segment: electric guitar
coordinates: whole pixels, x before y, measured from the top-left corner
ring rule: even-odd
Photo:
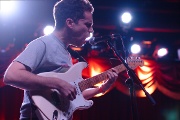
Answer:
[[[79,62],[79,63],[74,64],[68,71],[64,73],[46,72],[38,74],[38,75],[48,77],[54,77],[64,79],[74,86],[75,86],[77,93],[76,97],[77,98],[72,101],[69,100],[61,94],[55,89],[51,89],[44,91],[30,91],[30,97],[33,102],[37,108],[36,113],[39,119],[42,120],[67,120],[71,119],[73,112],[78,109],[86,109],[90,108],[93,104],[93,100],[85,100],[81,92],[85,90],[85,89],[90,88],[96,84],[107,79],[107,71],[104,72],[91,78],[86,78],[88,79],[83,80],[82,75],[82,71],[86,66],[87,68],[87,63],[83,62]],[[143,66],[143,61],[139,58],[128,58],[127,60],[128,66],[132,69],[134,69],[139,66]],[[119,73],[125,70],[126,70],[125,66],[122,64],[115,67],[114,67],[118,72]]]

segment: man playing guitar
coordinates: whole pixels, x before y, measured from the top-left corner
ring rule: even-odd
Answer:
[[[32,97],[39,93],[30,91],[46,91],[51,90],[50,93],[53,99],[56,99],[56,93],[60,94],[61,97],[66,101],[72,101],[66,106],[62,107],[62,111],[68,107],[68,113],[63,112],[61,113],[64,117],[59,120],[71,119],[69,111],[74,110],[72,105],[77,105],[77,108],[81,108],[83,107],[76,102],[85,102],[85,106],[87,104],[86,100],[101,92],[105,92],[112,84],[118,78],[118,73],[116,69],[111,69],[107,71],[105,75],[106,81],[101,87],[93,88],[81,89],[78,86],[84,87],[80,84],[79,77],[77,82],[73,82],[73,77],[70,78],[69,76],[73,76],[80,73],[82,68],[85,67],[84,63],[76,65],[72,68],[73,65],[71,59],[69,52],[67,50],[68,45],[72,44],[76,46],[80,46],[84,43],[86,38],[89,37],[90,33],[93,33],[93,18],[92,16],[94,9],[91,3],[87,0],[61,0],[54,5],[53,13],[55,24],[54,31],[50,35],[46,35],[38,38],[30,42],[23,52],[18,56],[13,61],[9,66],[5,73],[4,78],[4,83],[10,85],[17,87],[24,90],[24,99],[20,111],[20,120],[29,119],[40,119],[33,108],[33,103],[37,99]],[[56,115],[59,112],[55,109],[52,113],[54,119],[58,119]],[[65,73],[67,70],[69,74],[64,74],[57,75],[53,73]],[[41,111],[40,107],[36,108]],[[80,68],[80,72],[76,71]],[[40,99],[40,102],[37,102],[40,104],[42,99]],[[45,103],[47,99],[43,99]],[[89,104],[93,104],[90,101]],[[51,74],[45,73],[50,72]],[[54,101],[58,103],[57,100]],[[48,107],[45,109],[49,109]]]

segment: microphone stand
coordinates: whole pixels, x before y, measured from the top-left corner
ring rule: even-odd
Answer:
[[[145,89],[142,84],[140,80],[133,70],[130,68],[129,67],[126,62],[115,48],[112,43],[111,41],[113,40],[110,39],[106,41],[108,42],[107,43],[110,48],[121,62],[122,62],[125,67],[126,67],[128,75],[129,75],[129,77],[126,81],[125,83],[128,85],[130,92],[131,105],[133,114],[132,115],[133,120],[139,120],[137,108],[137,104],[136,99],[134,88],[134,81],[136,81],[136,82],[144,92],[146,96],[152,104],[153,105],[157,104],[156,103],[155,101]],[[122,42],[123,45],[123,39],[122,41],[121,37],[119,37]],[[125,50],[124,44],[123,46],[124,47],[123,49]]]

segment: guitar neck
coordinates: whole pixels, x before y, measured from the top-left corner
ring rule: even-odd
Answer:
[[[107,71],[106,71],[102,73],[92,77],[93,78],[87,78],[87,79],[80,82],[79,83],[80,90],[83,91],[88,88],[90,88],[96,84],[107,79],[108,79],[107,76]],[[126,69],[123,64],[119,65],[113,68],[116,69],[118,72],[119,73]]]

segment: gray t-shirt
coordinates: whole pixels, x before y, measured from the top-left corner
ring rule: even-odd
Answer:
[[[32,73],[38,74],[38,73],[54,71],[57,72],[64,72],[68,70],[72,65],[72,60],[70,55],[65,46],[57,37],[52,34],[45,36],[36,39],[29,43],[25,50],[14,60],[19,62],[30,68]],[[20,112],[21,114],[20,118],[27,118],[34,117],[35,115],[33,112],[29,99],[27,95],[27,91],[24,91],[24,97]]]

